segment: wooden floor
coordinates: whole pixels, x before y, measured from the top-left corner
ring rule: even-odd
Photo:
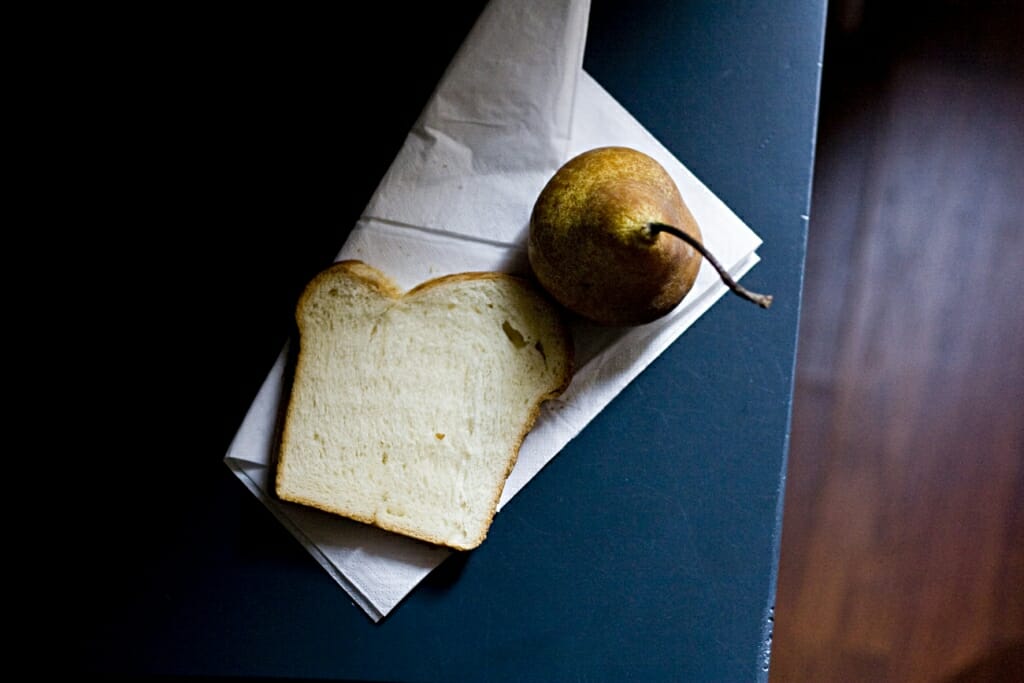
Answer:
[[[1021,2],[910,3],[931,15],[880,10],[870,3],[857,32],[841,31],[834,2],[828,36],[784,518],[771,675],[771,681],[1024,681],[1024,13]]]

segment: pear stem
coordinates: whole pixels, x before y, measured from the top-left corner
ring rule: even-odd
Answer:
[[[715,269],[725,284],[737,295],[766,309],[771,305],[773,296],[755,293],[748,290],[734,280],[731,276],[715,257],[704,247],[702,243],[683,231],[673,226],[660,223],[649,223],[649,228],[653,236],[661,232],[666,232],[682,240],[698,251]]]

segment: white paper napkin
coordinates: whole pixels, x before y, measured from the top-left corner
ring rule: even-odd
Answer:
[[[701,229],[707,246],[737,280],[757,263],[760,238],[749,228],[581,68],[590,0],[492,0],[466,39],[337,258],[358,258],[380,269],[405,288],[447,273],[487,270],[526,273],[525,243],[528,221],[536,196],[557,168],[575,154],[597,146],[622,145],[642,150],[659,160],[673,176]],[[452,552],[315,510],[277,500],[273,494],[272,471],[280,409],[284,401],[287,348],[271,370],[229,448],[225,461],[253,494],[264,503],[374,622],[384,617]],[[518,461],[503,490],[499,511],[634,378],[728,290],[711,267],[704,262],[693,289],[675,311],[652,324],[619,330],[574,323],[577,371],[569,388],[559,399],[546,403],[520,450]]]

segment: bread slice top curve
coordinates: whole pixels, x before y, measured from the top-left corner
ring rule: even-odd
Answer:
[[[435,544],[468,551],[486,538],[504,485],[543,402],[562,393],[572,377],[572,343],[557,306],[528,281],[502,273],[465,273],[432,279],[404,292],[380,271],[360,261],[339,261],[313,278],[302,294],[296,307],[299,347],[278,457],[275,491],[282,500],[303,504]]]

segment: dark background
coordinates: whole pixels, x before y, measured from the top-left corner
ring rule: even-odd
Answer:
[[[187,10],[37,18],[32,24],[46,60],[31,88],[48,103],[38,106],[46,155],[32,154],[32,163],[61,186],[36,236],[45,271],[39,300],[60,300],[60,311],[29,306],[30,353],[46,361],[28,384],[33,412],[48,416],[41,468],[58,476],[61,549],[42,541],[37,573],[49,576],[43,637],[58,623],[70,653],[57,664],[106,672],[174,670],[155,653],[215,619],[188,611],[205,602],[216,613],[230,587],[211,586],[204,573],[247,542],[304,566],[306,553],[253,498],[239,521],[238,484],[222,458],[260,385],[292,329],[294,302],[309,277],[332,261],[484,2],[464,3],[447,7],[363,7],[358,16],[337,10],[309,15],[264,10]],[[238,525],[242,540],[227,543],[210,518]],[[265,515],[266,535],[252,526]]]
[[[776,612],[772,681],[1024,681],[1024,304],[1024,2],[860,2],[837,0],[830,3],[812,210],[809,235]]]

